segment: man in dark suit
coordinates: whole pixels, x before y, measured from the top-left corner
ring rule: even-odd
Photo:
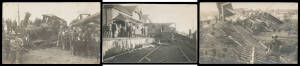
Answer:
[[[115,23],[113,23],[111,27],[112,29],[112,38],[113,38],[117,37],[115,36],[117,28],[117,24]]]

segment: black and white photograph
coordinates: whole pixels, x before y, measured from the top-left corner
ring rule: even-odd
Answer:
[[[202,64],[298,64],[298,2],[201,2],[199,7],[200,7],[200,33],[199,63]]]
[[[197,41],[198,40],[197,35],[197,23],[197,11],[197,4],[103,4],[102,9],[102,54],[102,62],[105,63],[197,63],[197,50],[198,46]]]
[[[3,2],[2,9],[2,46],[2,64],[99,64],[101,59],[100,58],[100,18],[100,2]]]

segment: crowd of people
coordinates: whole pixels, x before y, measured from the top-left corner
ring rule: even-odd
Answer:
[[[6,60],[12,60],[7,62],[12,63],[17,63],[15,64],[21,63],[20,59],[21,59],[24,53],[28,52],[28,50],[31,50],[33,45],[32,43],[32,39],[33,39],[31,35],[33,35],[32,32],[34,32],[39,29],[37,27],[33,28],[30,26],[37,26],[36,23],[40,23],[40,21],[37,21],[37,20],[33,22],[29,20],[29,18],[31,15],[31,14],[27,12],[25,15],[25,17],[21,22],[19,19],[19,21],[8,19],[4,20],[2,25],[6,27],[2,27],[3,30],[2,35],[3,33],[2,42],[3,40],[2,47],[4,56]],[[34,29],[36,30],[31,30]],[[4,29],[5,28],[7,29]]]
[[[103,27],[104,31],[104,35],[103,37],[111,38],[124,37],[143,37],[141,36],[145,37],[147,34],[147,27],[144,27],[142,24],[138,23],[126,23],[122,21],[116,21],[111,24],[108,24],[103,26],[104,28]]]
[[[100,20],[96,19],[101,17],[100,16],[99,14],[95,14],[97,15],[88,16],[87,18],[83,19],[75,20],[71,25],[64,29],[59,32],[58,39],[59,39],[56,45],[58,47],[64,50],[70,50],[73,55],[86,57],[93,58],[99,58],[100,52]]]
[[[58,47],[64,50],[70,50],[73,55],[87,57],[94,57],[92,58],[98,57],[100,50],[99,52],[100,44],[100,31],[95,30],[94,28],[100,27],[98,26],[89,26],[85,27],[81,26],[82,27],[77,26],[75,27],[69,27],[66,29],[60,32],[59,35],[58,39],[59,39],[56,45]]]

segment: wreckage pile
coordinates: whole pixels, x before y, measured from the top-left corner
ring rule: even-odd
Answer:
[[[8,60],[11,60],[18,59],[14,61],[16,62],[14,63],[19,63],[19,57],[30,50],[45,48],[52,47],[56,44],[54,43],[58,40],[57,38],[59,30],[60,32],[61,27],[66,26],[66,22],[58,17],[53,15],[43,15],[43,19],[39,19],[38,17],[35,21],[30,21],[29,19],[31,15],[31,14],[27,12],[23,20],[18,22],[17,21],[13,21],[9,19],[2,21],[4,22],[7,29],[3,31],[3,34],[5,34],[3,38],[3,42],[5,42],[1,45],[4,46],[3,51],[5,56],[2,57],[4,57]]]
[[[265,32],[275,32],[280,30],[277,27],[284,23],[270,14],[265,12],[261,12],[254,14],[255,13],[245,14],[237,14],[228,18],[224,21],[216,20],[217,22],[213,24],[209,24],[201,25],[200,30],[203,30],[200,34],[200,38],[204,38],[205,39],[200,39],[200,63],[285,63],[283,62],[273,62],[277,60],[272,59],[268,59],[268,51],[266,51],[270,48],[264,43],[254,37],[256,35]],[[206,26],[209,25],[209,27],[204,27],[202,26]]]
[[[276,28],[280,27],[278,26],[284,23],[278,19],[270,14],[265,12],[261,12],[255,13],[256,12],[252,12],[248,14],[244,14],[246,15],[244,19],[237,19],[235,20],[237,24],[239,24],[243,26],[245,28],[249,28],[248,30],[252,32],[254,33],[252,34],[257,34],[261,32],[268,32],[273,31],[278,31],[278,29],[276,30]],[[242,16],[237,16],[240,17],[244,17]]]
[[[43,19],[41,20],[37,19],[34,25],[29,25],[25,30],[29,35],[28,34],[29,40],[29,48],[34,49],[32,48],[36,49],[45,48],[54,47],[56,43],[57,40],[58,42],[58,37],[57,37],[59,33],[60,30],[67,26],[67,25],[66,21],[54,15],[49,14],[45,14],[44,16],[43,14]]]

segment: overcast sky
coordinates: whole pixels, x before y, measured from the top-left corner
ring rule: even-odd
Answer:
[[[269,3],[261,2],[232,2],[233,7],[234,9],[239,8],[257,9],[298,9],[298,3],[288,2],[267,2]],[[203,15],[208,15],[210,12],[212,15],[216,15],[217,14],[212,14],[213,13],[217,13],[217,7],[215,2],[207,2],[203,3],[200,3],[200,14]]]
[[[68,23],[74,19],[80,14],[85,13],[93,14],[98,13],[100,13],[100,3],[96,2],[61,2],[57,3],[53,2],[48,3],[38,2],[31,3],[31,2],[20,3],[14,2],[5,2],[7,3],[3,3],[3,16],[1,16],[5,19],[9,18],[10,19],[17,19],[18,13],[18,5],[19,3],[20,15],[21,21],[24,17],[25,16],[25,12],[27,12],[31,13],[31,15],[30,20],[34,20],[36,18],[42,18],[42,14],[53,14],[61,18],[65,19]]]
[[[151,19],[153,23],[175,23],[176,25],[176,30],[180,32],[188,33],[189,31],[189,29],[196,30],[197,30],[197,5],[178,4],[177,4],[121,4],[124,5],[138,5],[138,7],[142,10],[144,14],[148,14],[150,19]]]

